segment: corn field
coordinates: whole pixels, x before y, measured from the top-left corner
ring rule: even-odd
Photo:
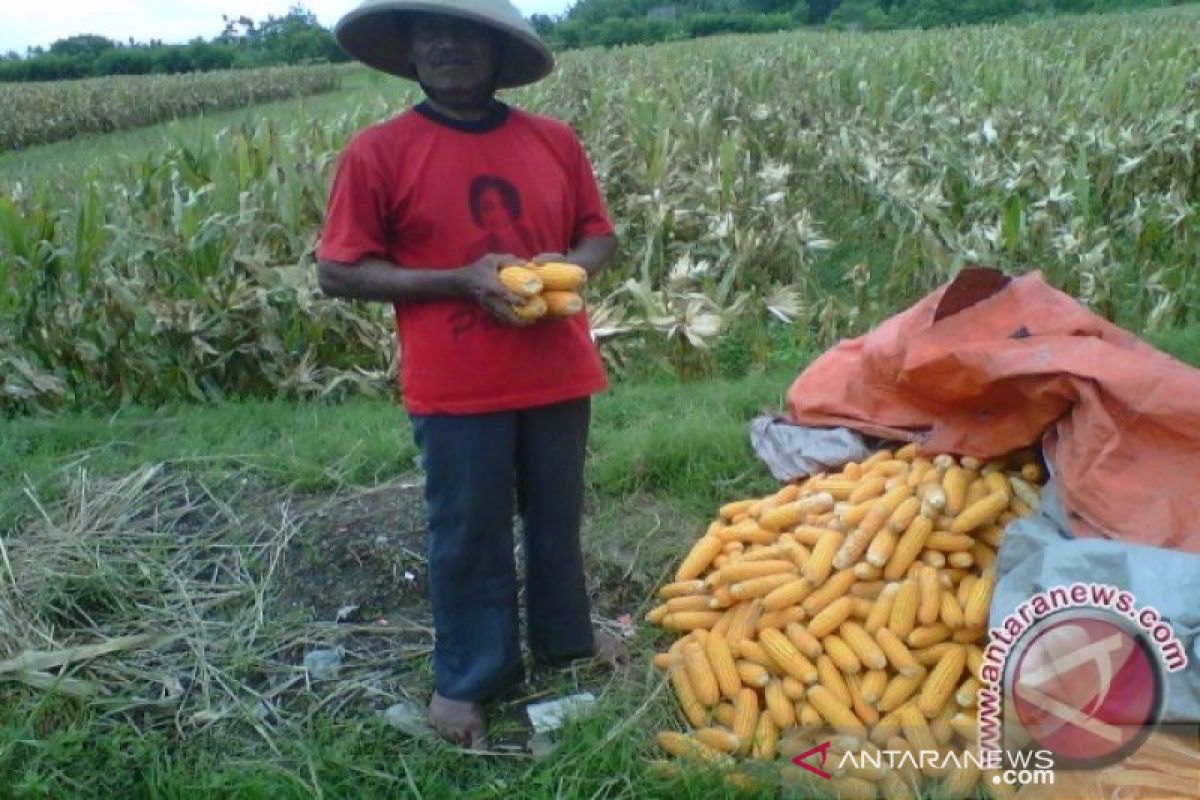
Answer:
[[[0,106],[6,110],[0,117],[0,151],[62,140],[85,133],[102,133],[220,109],[236,108],[270,100],[306,95],[335,89],[339,82],[339,72],[333,67],[289,67],[236,71],[92,79],[46,83],[0,83]]]
[[[767,330],[798,346],[824,347],[903,308],[968,262],[993,264],[1015,273],[1035,269],[1103,315],[1140,333],[1187,325],[1200,314],[1200,13],[1181,10],[944,31],[879,34],[794,33],[565,54],[553,79],[508,95],[516,105],[561,117],[576,127],[589,151],[623,243],[617,263],[588,290],[592,318],[609,365],[618,371],[637,353],[665,357],[681,371],[710,366],[713,351],[736,330]],[[263,122],[173,142],[137,158],[96,163],[83,174],[22,183],[0,177],[0,405],[7,415],[57,407],[264,395],[307,397],[385,390],[394,364],[390,317],[385,309],[324,299],[313,283],[313,251],[337,154],[353,131],[401,110],[416,98],[410,87],[388,81],[361,91],[344,111],[282,124]]]

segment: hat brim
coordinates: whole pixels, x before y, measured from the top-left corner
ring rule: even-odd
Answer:
[[[443,2],[399,0],[392,3],[377,3],[351,11],[337,23],[334,31],[337,42],[347,53],[364,64],[392,75],[412,80],[418,79],[410,59],[406,17],[424,13],[459,17],[485,26],[506,37],[497,82],[498,89],[515,87],[534,83],[550,74],[554,66],[554,59],[550,50],[531,29],[526,31],[497,16],[449,6]]]

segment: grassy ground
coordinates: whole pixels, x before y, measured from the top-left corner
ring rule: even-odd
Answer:
[[[470,756],[432,742],[404,739],[360,709],[320,714],[274,738],[275,753],[249,726],[231,721],[193,738],[147,727],[134,715],[107,715],[90,704],[0,682],[0,796],[7,797],[511,797],[571,797],[722,796],[719,776],[700,774],[681,784],[662,783],[644,767],[653,731],[670,724],[674,710],[648,662],[657,635],[643,630],[631,644],[636,655],[631,673],[620,680],[591,668],[537,676],[530,691],[544,693],[589,690],[601,697],[598,713],[570,728],[552,758]],[[231,474],[277,489],[317,495],[385,482],[412,471],[415,451],[404,414],[393,402],[360,400],[340,405],[261,403],[124,412],[108,417],[81,416],[0,422],[0,480],[4,535],[11,542],[39,504],[52,509],[83,470],[95,476],[121,476],[149,463],[166,462],[218,487]],[[589,473],[588,557],[600,612],[643,614],[651,588],[722,497],[766,488],[771,481],[749,452],[744,423],[760,409],[778,405],[792,373],[781,371],[689,386],[660,382],[619,386],[596,401]],[[513,703],[498,712],[503,719],[515,720],[521,707]],[[427,664],[413,681],[427,677]]]

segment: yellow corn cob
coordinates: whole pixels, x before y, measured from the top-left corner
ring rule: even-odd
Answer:
[[[759,714],[754,735],[751,751],[751,757],[757,760],[774,760],[777,756],[777,750],[779,734],[779,730],[770,714]]]
[[[917,663],[925,667],[931,667],[937,663],[945,653],[958,645],[949,641],[943,641],[926,648],[914,649],[910,651]]]
[[[732,731],[740,740],[739,752],[745,753],[752,741],[759,714],[758,696],[753,689],[743,688],[739,693],[734,703],[735,715]]]
[[[929,720],[929,725],[935,740],[941,746],[949,745],[955,734],[953,727],[949,722],[957,711],[957,707],[952,703],[946,703],[938,714]]]
[[[722,553],[713,559],[712,565],[714,568],[719,569],[729,562],[730,558],[727,554]]]
[[[799,728],[804,731],[809,731],[817,729],[823,725],[823,720],[821,716],[811,704],[806,701],[799,703],[797,713]]]
[[[986,636],[986,629],[982,626],[968,626],[952,632],[951,639],[954,642],[964,644],[972,643],[983,640]]]
[[[707,591],[704,581],[698,580],[688,580],[668,583],[659,588],[658,592],[658,596],[665,600],[673,599],[679,597],[702,594]]]
[[[773,629],[767,629],[760,632],[760,641],[764,649],[773,661],[789,674],[807,684],[813,684],[817,679],[817,671],[812,662],[797,650],[783,633]]]
[[[896,710],[905,737],[915,751],[927,751],[940,750],[925,717],[913,703],[906,703]]]
[[[764,666],[755,662],[747,660],[737,660],[735,664],[740,680],[745,686],[756,687],[761,687],[767,685],[771,679],[771,675]]]
[[[805,611],[799,606],[794,605],[789,607],[764,613],[760,618],[758,629],[768,628],[783,629],[789,624],[803,621],[807,616]],[[772,592],[764,598],[764,609],[768,600],[777,592],[786,588],[786,586]]]
[[[880,568],[884,567],[894,551],[899,538],[898,534],[886,526],[876,533],[868,547],[865,557],[865,563]]]
[[[978,580],[978,576],[968,575],[962,579],[957,588],[956,593],[956,598],[960,605],[964,606],[973,585]]]
[[[499,269],[498,276],[500,281],[507,289],[515,294],[527,297],[533,297],[543,290],[544,284],[540,277],[532,270],[519,266],[509,266]]]
[[[838,701],[831,691],[819,684],[809,688],[808,695],[808,702],[835,731],[856,736],[861,740],[866,738],[866,728],[849,706]]]
[[[940,569],[946,566],[946,554],[940,551],[926,549],[921,555],[921,562],[929,566]]]
[[[967,626],[981,626],[986,623],[995,581],[994,574],[989,572],[974,583],[969,591],[964,607],[964,618]]]
[[[917,707],[921,713],[928,717],[933,717],[939,714],[949,701],[958,683],[966,664],[966,650],[960,646],[947,651],[930,672],[922,688],[920,696],[917,701]]]
[[[1010,504],[1008,493],[997,491],[989,494],[969,506],[956,516],[951,529],[952,533],[965,534],[985,525],[991,524]]]
[[[738,643],[753,636],[756,630],[761,611],[761,600],[757,599],[749,602],[743,602],[733,607],[734,613],[730,621],[726,635],[727,642],[734,648]]]
[[[763,666],[771,675],[780,676],[787,673],[769,654],[764,646],[758,641],[747,639],[739,643],[736,648],[736,652],[743,658]]]
[[[978,735],[978,719],[977,714],[967,710],[962,710],[954,714],[950,719],[950,725],[956,735],[968,742],[973,743],[977,741]]]
[[[962,683],[955,692],[954,698],[956,703],[962,708],[971,708],[976,707],[979,688],[979,681],[974,677],[968,676]]]
[[[823,585],[803,600],[802,606],[805,612],[810,615],[815,615],[838,599],[846,595],[852,585],[858,580],[852,569],[843,569],[827,579]]]
[[[691,595],[669,599],[664,605],[670,614],[681,611],[700,611],[710,609],[710,603],[713,598],[707,595]]]
[[[865,552],[877,532],[884,526],[890,513],[880,500],[872,507],[854,530],[846,536],[835,554],[832,564],[835,569],[845,569],[859,560]]]
[[[978,678],[982,675],[980,671],[982,667],[984,653],[982,647],[976,644],[966,644],[967,655],[968,675]]]
[[[718,513],[721,518],[727,521],[731,520],[735,516],[746,512],[757,500],[748,498],[729,502],[721,506]]]
[[[833,565],[833,559],[845,537],[841,533],[834,531],[825,531],[817,541],[810,556],[806,561],[803,572],[804,577],[814,586],[819,586],[826,580]]]
[[[553,319],[559,319],[573,316],[583,310],[584,304],[582,297],[573,291],[566,291],[546,290],[540,295],[547,307],[546,316]]]
[[[900,579],[924,548],[926,541],[933,531],[933,522],[925,516],[917,516],[897,542],[893,551],[884,568],[884,577],[891,581]]]
[[[1020,472],[1022,479],[1031,483],[1037,483],[1043,480],[1044,476],[1040,467],[1037,463],[1031,462],[1022,466]]]
[[[780,680],[785,697],[793,703],[797,702],[803,698],[806,692],[806,685],[790,675],[786,675]]]
[[[938,469],[930,469],[917,487],[917,495],[935,511],[940,512],[945,510],[948,502],[945,490],[941,486]]]
[[[876,598],[875,603],[863,626],[866,631],[873,635],[880,628],[887,624],[896,594],[900,587],[899,583],[887,583]]]
[[[818,639],[822,639],[835,630],[852,615],[853,606],[850,598],[843,596],[829,604],[810,620],[807,626],[808,632]]]
[[[786,540],[781,535],[776,543],[771,545],[754,545],[749,549],[743,552],[738,562],[749,562],[763,560],[792,560],[791,550],[792,546],[790,537]]]
[[[672,755],[679,757],[691,757],[713,762],[720,761],[723,757],[720,752],[679,732],[671,731],[661,731],[656,736],[656,740],[660,748]]]
[[[907,748],[907,742],[898,747],[891,740],[899,737],[900,727],[899,721],[894,711],[882,714],[879,721],[870,729],[870,741],[882,745],[887,743],[888,749],[902,750]]]
[[[937,571],[926,567],[917,572],[916,576],[919,592],[917,619],[922,625],[929,625],[937,621],[940,612],[941,600],[941,588],[939,584]]]
[[[875,704],[881,698],[888,679],[888,675],[886,669],[873,669],[863,674],[860,684],[860,691],[866,703]]]
[[[894,459],[910,462],[912,462],[917,458],[918,448],[917,443],[909,443],[896,450],[893,456]]]
[[[775,588],[765,595],[762,600],[763,608],[768,611],[780,611],[799,604],[813,591],[813,585],[807,579],[801,578],[794,579]]]
[[[980,783],[984,788],[986,796],[991,800],[1017,800],[1017,791],[1014,786],[1004,783],[999,770],[985,770],[981,775]]]
[[[867,702],[862,694],[861,687],[863,676],[860,674],[847,676],[847,683],[851,697],[851,707],[855,714],[868,728],[874,725],[879,720],[879,714],[872,704]]]
[[[958,584],[969,572],[967,569],[950,568],[948,567],[939,571],[939,582],[943,589],[952,591]]]
[[[983,476],[983,481],[989,490],[989,494],[997,492],[1001,492],[1011,499],[1013,493],[1013,489],[1011,484],[1002,471],[995,471]]]
[[[1021,478],[1013,476],[1008,479],[1012,494],[1010,501],[1015,504],[1018,500],[1025,507],[1020,510],[1026,513],[1040,508],[1040,495],[1039,490],[1025,481]]]
[[[811,660],[815,659],[824,652],[820,641],[808,631],[806,627],[797,623],[785,625],[785,634],[799,652]]]
[[[796,575],[789,573],[776,573],[748,579],[730,585],[730,592],[733,597],[739,600],[748,600],[765,596],[775,589],[794,580]]]
[[[691,580],[701,575],[709,566],[721,550],[724,543],[720,538],[714,535],[705,535],[695,544],[676,572],[675,577],[676,582]]]
[[[888,662],[887,657],[875,640],[859,623],[852,621],[846,621],[839,628],[841,639],[854,653],[857,658],[867,669],[874,670],[885,668]]]
[[[739,678],[737,662],[733,660],[733,653],[730,649],[730,645],[724,637],[713,635],[704,640],[704,655],[708,656],[708,663],[713,672],[716,682],[724,696],[731,699],[736,698],[742,689],[742,679]]]
[[[905,638],[915,625],[917,612],[919,605],[919,586],[915,580],[907,579],[901,583],[892,606],[887,627],[900,638]]]
[[[915,489],[921,482],[928,470],[932,468],[932,463],[926,458],[919,457],[912,460],[906,480],[906,483]]]
[[[706,727],[694,730],[693,735],[695,740],[719,752],[732,754],[737,752],[742,744],[740,738],[730,730],[718,727]]]
[[[970,796],[980,779],[980,770],[976,761],[968,757],[964,757],[960,766],[951,766],[937,788],[937,797],[957,798]]]
[[[974,480],[968,486],[964,503],[964,508],[969,508],[971,505],[987,496],[990,492],[990,488],[982,477]]]
[[[796,573],[797,569],[795,564],[791,560],[775,559],[761,560],[755,559],[751,560],[739,559],[709,576],[705,581],[711,585],[721,583],[731,584],[742,581],[774,574]]]
[[[684,715],[695,728],[705,725],[705,710],[696,696],[689,680],[686,668],[681,660],[674,663],[668,669],[669,676]]]
[[[762,527],[772,530],[779,530],[792,527],[802,522],[807,515],[824,513],[833,510],[835,501],[832,495],[827,493],[817,493],[799,499],[781,506],[764,511],[759,518],[759,523]]]
[[[939,612],[939,617],[944,624],[953,630],[963,627],[965,623],[963,609],[958,603],[953,592],[944,588],[941,592]]]
[[[922,501],[918,497],[909,496],[897,506],[888,519],[887,529],[897,534],[904,532],[920,512]]]
[[[956,515],[961,512],[964,507],[969,480],[969,475],[968,471],[958,466],[950,466],[943,477],[942,482],[942,488],[945,493],[946,500],[945,511],[951,515]]]
[[[651,609],[644,617],[647,622],[660,625],[665,617],[670,611],[666,604],[662,604]]]
[[[978,540],[970,552],[975,566],[980,569],[986,571],[993,568],[997,559],[997,554],[995,550],[987,544]]]
[[[954,634],[944,623],[936,622],[931,625],[914,628],[905,639],[910,648],[917,649],[926,648],[951,638]]]
[[[879,783],[880,796],[885,800],[917,800],[917,796],[912,786],[903,779],[898,772],[890,771],[885,773]]]
[[[691,630],[699,628],[710,628],[715,625],[721,616],[721,611],[684,611],[686,612],[668,613],[661,622],[662,627],[677,630]]]
[[[719,724],[732,729],[735,717],[735,709],[733,703],[729,702],[720,702],[713,710],[713,719]]]
[[[909,464],[907,460],[893,458],[890,460],[878,462],[871,466],[870,470],[871,474],[887,477],[891,477],[902,476],[906,477],[909,469]]]
[[[764,690],[764,696],[766,708],[777,728],[781,730],[793,727],[796,723],[794,703],[785,695],[781,681],[775,680],[767,685]]]
[[[835,510],[838,520],[846,531],[851,530],[862,522],[874,506],[874,500],[869,500],[861,503],[855,504],[849,502],[839,503]]]
[[[936,530],[928,538],[925,544],[926,551],[937,551],[945,553],[964,551],[968,551],[974,546],[975,540],[969,535]]]
[[[861,564],[855,565],[854,572],[859,581],[850,587],[848,593],[851,597],[864,599],[872,601],[872,607],[883,591],[888,582],[876,578],[863,578],[867,571],[858,569],[865,565]],[[875,575],[879,573],[878,569],[872,568]]]
[[[518,318],[525,320],[536,320],[541,318],[546,315],[548,308],[545,300],[539,295],[535,295],[524,300],[524,302],[512,306],[513,311]]]
[[[822,644],[825,652],[833,661],[843,673],[849,675],[858,673],[862,671],[862,664],[852,649],[837,634],[830,634],[822,638]]]
[[[835,500],[842,501],[847,500],[857,485],[857,481],[832,477],[819,479],[813,482],[810,488],[815,492],[828,494]]]
[[[875,640],[891,665],[901,675],[910,677],[920,674],[924,671],[904,642],[890,628],[882,627],[875,632]]]
[[[884,494],[885,477],[877,475],[871,475],[861,480],[848,497],[849,502],[856,505]]]
[[[682,655],[684,665],[687,671],[688,681],[697,700],[705,707],[713,706],[718,702],[720,695],[720,689],[715,676],[706,656],[704,647],[697,642],[692,642],[683,648]]]
[[[971,567],[974,563],[974,557],[972,552],[966,551],[950,552],[946,558],[947,568],[954,569],[966,569]]]
[[[724,585],[717,585],[712,594],[707,597],[707,604],[708,608],[713,610],[726,609],[734,606],[740,601],[734,597],[729,587]]]
[[[874,602],[867,598],[851,596],[852,608],[851,619],[859,621],[865,621],[869,615],[874,606]]]
[[[535,271],[545,290],[560,291],[576,291],[587,282],[587,271],[578,265],[559,262],[548,262],[539,264],[530,264],[530,268]]]
[[[909,700],[920,688],[926,677],[926,673],[923,669],[919,674],[909,676],[898,674],[891,678],[885,688],[876,707],[882,712],[889,712],[897,710]]]
[[[806,546],[815,547],[816,545],[825,534],[832,533],[844,535],[841,531],[831,528],[812,525],[801,525],[792,529],[789,534],[797,542]]]

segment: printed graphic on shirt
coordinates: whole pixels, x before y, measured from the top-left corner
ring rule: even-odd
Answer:
[[[523,258],[529,258],[536,255],[533,236],[522,222],[522,202],[519,192],[512,183],[502,177],[491,175],[477,175],[469,184],[467,201],[472,219],[482,234],[468,245],[465,255],[465,263],[471,263],[490,253],[510,254]]]

